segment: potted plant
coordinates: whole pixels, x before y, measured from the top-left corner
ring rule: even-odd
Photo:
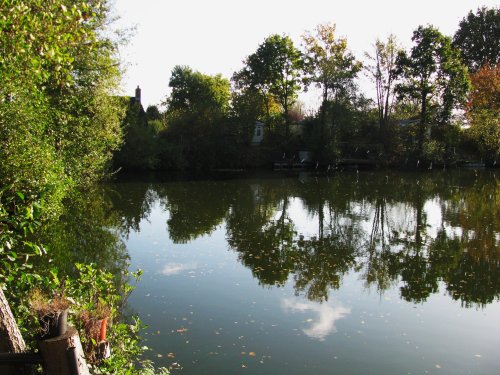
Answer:
[[[69,307],[72,304],[68,298],[64,297],[64,293],[55,294],[52,298],[49,297],[38,288],[34,288],[29,295],[29,303],[36,315],[40,324],[41,334],[41,339],[47,339],[59,336],[65,334],[67,330],[67,318]]]
[[[101,360],[109,357],[110,353],[110,349],[109,344],[106,339],[107,328],[108,322],[111,317],[112,309],[100,300],[94,305],[92,305],[80,311],[78,315],[85,332],[85,350],[91,362]]]
[[[82,323],[88,338],[95,341],[96,343],[101,342],[106,340],[106,336],[107,328],[108,321],[111,315],[111,310],[109,306],[100,301],[98,301],[93,308],[88,308],[84,309],[79,313],[79,317]]]

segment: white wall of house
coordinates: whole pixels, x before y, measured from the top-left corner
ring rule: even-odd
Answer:
[[[256,121],[255,123],[253,136],[251,142],[252,145],[256,146],[261,144],[263,140],[264,136],[264,125],[262,122]]]

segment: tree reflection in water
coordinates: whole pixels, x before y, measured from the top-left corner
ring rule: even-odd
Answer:
[[[225,224],[227,242],[242,264],[249,268],[260,284],[267,287],[282,286],[289,281],[293,282],[296,293],[318,302],[328,300],[330,291],[339,288],[345,274],[357,272],[364,281],[366,288],[375,288],[380,294],[399,284],[401,298],[419,304],[441,288],[465,306],[483,306],[500,297],[500,190],[495,172],[485,171],[480,173],[455,171],[422,174],[375,173],[367,174],[339,174],[329,178],[317,177],[286,178],[157,183],[117,183],[83,194],[69,206],[64,220],[47,227],[46,234],[50,246],[59,251],[61,264],[66,260],[102,262],[108,269],[124,267],[127,255],[121,240],[132,230],[137,231],[141,220],[147,219],[156,201],[170,214],[165,227],[174,243],[185,243],[213,232],[217,228]],[[298,216],[315,223],[316,233],[307,233],[296,220]],[[297,202],[302,206],[298,211]]]

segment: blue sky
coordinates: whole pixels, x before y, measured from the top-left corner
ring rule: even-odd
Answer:
[[[132,95],[136,86],[141,85],[144,106],[160,103],[167,96],[170,73],[174,65],[186,65],[205,74],[221,74],[228,78],[243,66],[242,62],[270,34],[288,34],[299,47],[302,34],[307,30],[313,30],[319,23],[336,23],[338,35],[347,37],[349,47],[358,58],[362,60],[364,51],[369,51],[376,38],[384,38],[391,33],[395,34],[403,46],[410,47],[412,31],[420,25],[431,24],[439,28],[444,34],[453,35],[460,21],[468,12],[482,6],[493,7],[498,5],[498,1],[452,0],[421,0],[417,1],[397,0],[309,0],[305,1],[285,0],[255,0],[251,1],[233,0],[114,0],[114,13],[120,17],[118,26],[135,27],[135,32],[129,43],[121,49],[121,57],[128,68],[123,83],[123,93]],[[309,107],[314,108],[317,101],[316,92],[301,96],[301,100]],[[362,77],[360,83],[362,89],[369,95],[371,90],[369,81]]]

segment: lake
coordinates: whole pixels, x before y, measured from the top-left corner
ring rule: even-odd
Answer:
[[[173,181],[125,179],[87,190],[72,201],[61,221],[48,231],[52,248],[66,249],[56,263],[69,265],[76,261],[93,261],[119,274],[124,268],[145,270],[143,276],[128,301],[129,312],[137,313],[148,327],[144,335],[151,359],[159,366],[171,367],[178,374],[500,374],[500,185],[497,171],[455,171],[421,173],[365,172],[317,176],[309,174],[228,177]]]

